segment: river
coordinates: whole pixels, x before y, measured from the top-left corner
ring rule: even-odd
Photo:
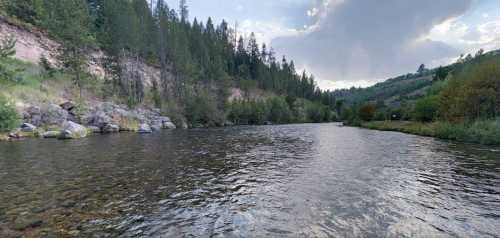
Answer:
[[[3,236],[48,237],[66,236],[85,237],[500,237],[500,148],[456,143],[393,132],[383,132],[340,126],[336,124],[305,124],[296,125],[245,127],[164,131],[152,135],[124,134],[97,136],[85,139],[65,141],[33,139],[10,143],[0,143],[0,232]]]

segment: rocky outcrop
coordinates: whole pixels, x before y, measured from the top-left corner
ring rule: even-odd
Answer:
[[[40,107],[32,106],[22,110],[24,122],[21,127],[13,131],[10,136],[12,139],[27,137],[59,138],[64,139],[74,139],[86,137],[88,134],[103,133],[116,133],[122,131],[129,131],[141,133],[151,133],[165,129],[174,129],[178,127],[168,118],[162,115],[159,109],[142,108],[130,109],[123,105],[119,105],[108,102],[100,103],[96,103],[92,108],[78,108],[78,105],[71,102],[67,102],[60,105],[52,104]],[[74,111],[79,111],[81,120],[77,120]],[[42,128],[45,127],[51,128],[52,130],[45,132]],[[180,127],[185,128],[185,122]]]
[[[87,135],[87,128],[79,124],[69,121],[68,121],[64,123],[64,127],[59,138],[62,139],[74,139],[85,138]]]
[[[42,115],[42,122],[44,125],[53,126],[59,126],[63,125],[65,121],[67,121],[69,113],[58,105],[56,104],[50,104],[43,110]]]
[[[141,108],[129,110],[125,105],[119,105],[108,102],[99,104],[89,110],[83,117],[83,124],[90,126],[100,127],[105,133],[115,132],[116,126],[118,126],[120,131],[139,131],[144,124],[148,125],[152,130],[165,129],[175,129],[176,127],[169,118],[162,115],[159,109],[153,109]]]

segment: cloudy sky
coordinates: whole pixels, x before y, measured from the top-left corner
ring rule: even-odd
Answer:
[[[268,43],[280,54],[294,60],[298,69],[305,69],[315,75],[322,89],[344,88],[354,86],[367,86],[399,74],[416,71],[419,64],[424,63],[429,66],[436,66],[449,63],[461,54],[475,52],[481,48],[491,50],[500,48],[500,0],[251,0],[188,0],[190,16],[205,19],[212,16],[216,22],[225,19],[233,24],[238,21],[238,28],[241,34],[257,33],[259,41]],[[177,0],[167,0],[171,6],[177,6]]]

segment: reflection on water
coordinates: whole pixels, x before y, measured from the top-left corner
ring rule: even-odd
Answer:
[[[0,236],[30,235],[51,237],[64,235],[102,237],[391,237],[500,237],[500,149],[496,148],[452,143],[398,133],[372,131],[338,126],[332,124],[227,128],[223,129],[165,131],[160,134],[146,135],[126,134],[101,136],[75,141],[37,140],[0,144]]]

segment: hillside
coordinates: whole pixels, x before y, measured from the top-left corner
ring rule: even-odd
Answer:
[[[371,129],[397,131],[473,143],[492,144],[500,144],[500,50],[484,53],[480,50],[474,57],[470,55],[461,58],[454,64],[429,70],[420,67],[420,73],[406,75],[391,79],[368,88],[343,90],[333,92],[338,97],[337,110],[341,118],[349,125],[360,126]]]
[[[28,4],[29,0],[5,1],[0,6],[0,49],[3,53],[0,57],[0,100],[5,108],[14,106],[19,115],[10,117],[10,122],[0,125],[0,130],[7,131],[21,123],[14,118],[27,122],[33,117],[32,112],[44,114],[49,105],[60,105],[70,102],[76,106],[78,113],[70,120],[90,126],[95,126],[82,119],[88,117],[90,113],[103,114],[95,108],[112,103],[114,108],[127,111],[136,116],[113,121],[117,126],[124,121],[124,129],[137,129],[139,124],[152,123],[147,116],[153,114],[171,117],[174,123],[182,127],[205,127],[238,124],[257,124],[331,121],[335,119],[333,94],[319,89],[313,77],[305,72],[298,74],[293,61],[285,58],[277,59],[272,48],[268,48],[265,44],[259,45],[254,34],[245,39],[224,21],[217,25],[209,18],[205,23],[195,18],[192,22],[188,20],[187,6],[181,5],[179,13],[172,9],[162,0],[157,1],[154,8],[145,0],[121,1],[117,0],[103,1],[80,0],[70,1],[45,0]]]
[[[416,100],[426,95],[428,91],[436,81],[434,78],[439,68],[434,68],[421,73],[411,73],[393,78],[366,88],[356,88],[337,90],[333,93],[338,100],[343,100],[349,105],[366,103],[367,102],[382,102],[387,106],[393,108],[397,108],[407,104],[413,105]],[[474,58],[471,58],[463,63],[455,63],[441,68],[447,73],[454,72],[458,72],[469,65],[482,61],[486,61],[491,59],[500,58],[500,50],[491,51]]]

